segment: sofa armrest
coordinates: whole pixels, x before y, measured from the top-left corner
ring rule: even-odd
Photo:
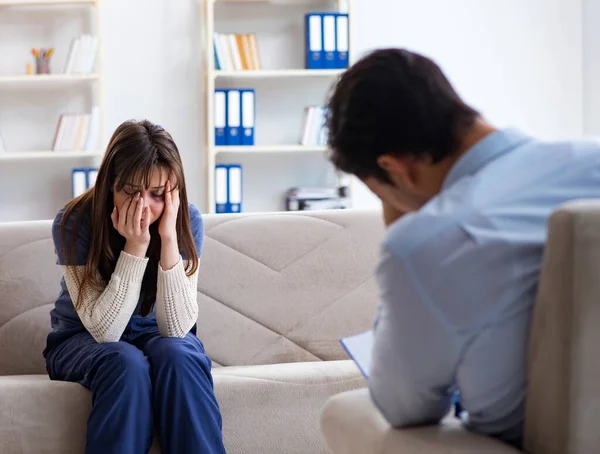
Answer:
[[[524,447],[532,454],[583,454],[598,452],[600,441],[597,416],[600,411],[600,361],[598,356],[600,313],[599,307],[600,281],[598,274],[600,263],[600,200],[581,200],[567,203],[556,209],[549,220],[547,241],[531,328],[528,364],[528,392],[526,409]]]
[[[374,405],[366,388],[342,393],[329,399],[323,409],[321,416],[321,428],[327,444],[334,454],[467,454],[517,454],[518,451],[501,442],[471,433],[462,428],[458,420],[449,417],[439,425],[399,430],[393,429],[386,421]]]

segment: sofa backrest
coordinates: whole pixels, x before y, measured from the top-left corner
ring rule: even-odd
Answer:
[[[340,337],[370,328],[377,306],[377,291],[374,275],[384,227],[379,212],[345,210],[326,212],[223,215],[205,215],[205,244],[201,262],[198,289],[198,334],[216,365],[247,365],[348,358],[339,344]],[[0,224],[0,375],[31,374],[46,373],[42,353],[50,326],[49,313],[58,294],[61,272],[56,263],[50,221]]]
[[[600,448],[600,432],[597,427],[600,407],[600,201],[579,201],[566,204],[555,211],[549,221],[548,237],[531,328],[528,367],[528,390],[525,423],[525,451],[530,454],[586,454],[598,452]]]

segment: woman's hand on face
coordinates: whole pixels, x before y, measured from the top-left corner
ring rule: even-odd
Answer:
[[[179,190],[178,188],[172,189],[171,177],[166,183],[164,195],[165,204],[162,216],[158,229],[158,231],[163,241],[167,240],[171,240],[173,241],[177,239],[176,223],[180,205]]]
[[[148,209],[143,198],[138,193],[133,197],[128,199],[121,208],[114,207],[111,217],[113,223],[113,227],[126,239],[125,252],[137,256],[144,257],[150,242],[150,238],[148,216]]]

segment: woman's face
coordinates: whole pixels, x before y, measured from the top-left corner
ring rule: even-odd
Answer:
[[[140,192],[140,198],[144,198],[144,207],[148,207],[149,225],[158,220],[162,214],[164,209],[164,192],[169,173],[166,169],[157,167],[152,170],[150,178],[150,185],[146,188],[141,186],[137,186],[131,183],[126,183],[121,191],[114,191],[114,203],[119,213],[124,213],[123,208],[129,200],[135,197],[136,193]]]

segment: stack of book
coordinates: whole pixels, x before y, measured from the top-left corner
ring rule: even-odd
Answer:
[[[289,190],[286,195],[286,209],[289,211],[306,211],[319,210],[344,209],[348,207],[348,201],[346,192],[346,188],[293,188]]]
[[[300,136],[300,145],[327,145],[327,135],[328,131],[325,123],[326,117],[326,108],[323,106],[307,106],[304,111],[303,124]]]
[[[65,113],[60,115],[52,147],[52,151],[88,151],[95,150],[99,142],[99,111],[96,106],[90,114],[85,114]]]
[[[261,70],[261,65],[257,42],[255,34],[236,34],[214,33],[213,42],[214,40],[215,65],[215,69],[220,70],[232,71],[255,70]]]
[[[96,60],[99,43],[98,37],[90,34],[85,34],[73,39],[63,72],[66,74],[90,74],[94,72],[96,64]]]

